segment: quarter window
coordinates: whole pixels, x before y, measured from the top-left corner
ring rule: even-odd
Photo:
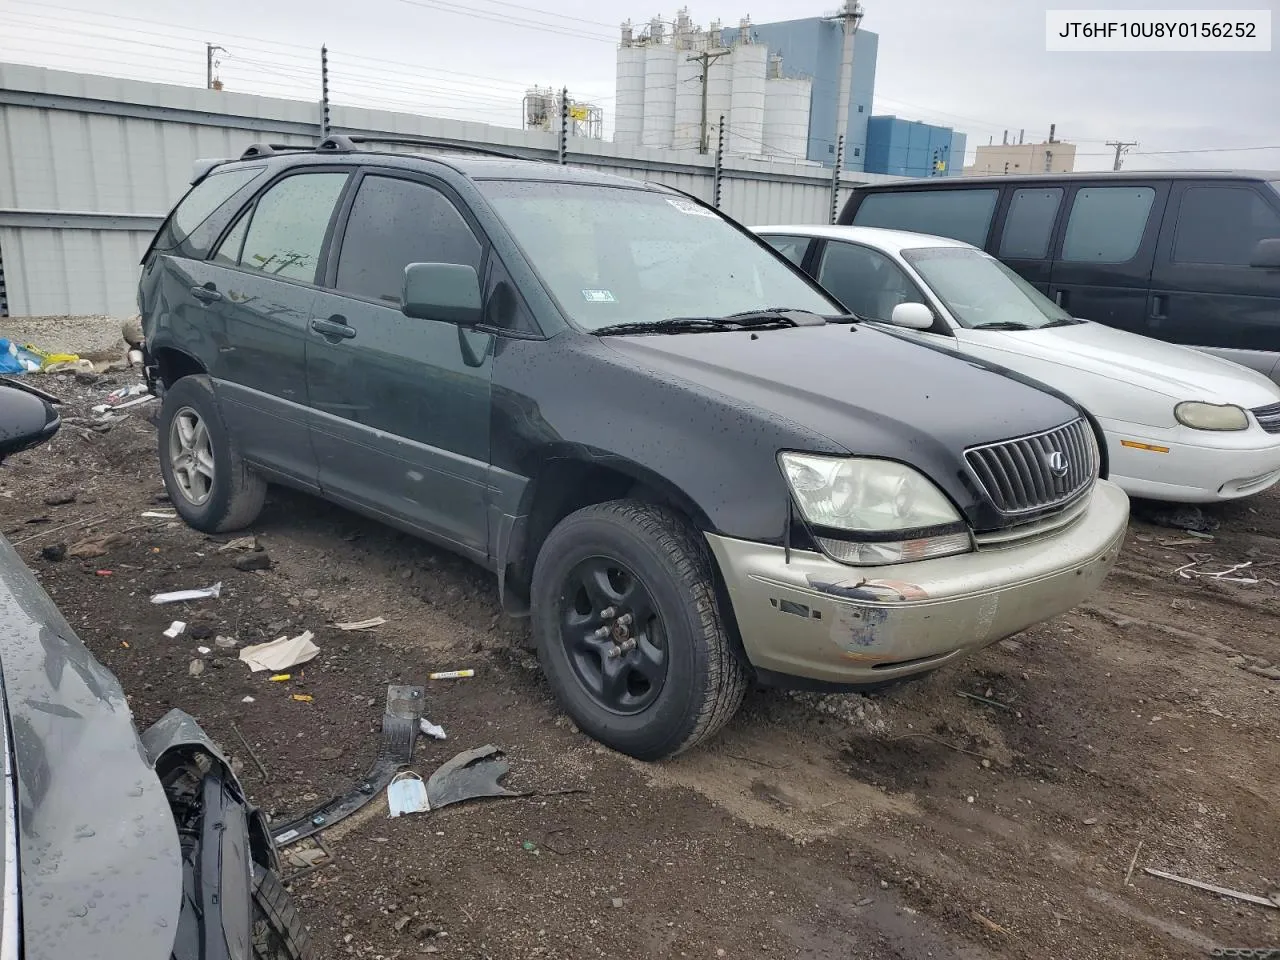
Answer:
[[[1248,266],[1258,240],[1280,236],[1280,215],[1261,195],[1246,187],[1220,186],[1189,187],[1183,195],[1175,235],[1173,261],[1183,263]]]
[[[984,247],[999,193],[996,189],[939,189],[935,190],[918,190],[895,193],[872,193],[865,197],[858,208],[853,221],[857,225],[892,228],[946,237]]]
[[[1062,255],[1063,261],[1102,263],[1123,263],[1133,259],[1141,246],[1156,192],[1151,186],[1082,188],[1076,193],[1067,226]]]
[[[1001,239],[999,254],[1001,258],[1028,259],[1043,259],[1047,254],[1051,235],[1063,194],[1062,188],[1020,189],[1013,192]]]
[[[187,194],[174,210],[173,221],[175,239],[181,240],[187,237],[203,224],[213,212],[243,186],[263,172],[263,166],[213,171]]]
[[[916,286],[892,260],[881,252],[851,243],[831,241],[827,243],[819,270],[818,281],[848,309],[858,316],[873,320],[889,321],[894,307],[904,302],[925,302]]]
[[[314,283],[329,223],[347,177],[347,173],[321,172],[292,175],[273,186],[258,200],[250,219],[242,253],[238,259],[240,266],[283,278]]]
[[[439,191],[424,184],[382,176],[367,176],[361,183],[344,233],[335,287],[343,292],[396,305],[400,303],[406,265],[418,262],[464,264],[479,269],[482,249],[480,242],[452,202]]]

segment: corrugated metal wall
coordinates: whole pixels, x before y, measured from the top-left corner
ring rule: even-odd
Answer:
[[[237,156],[252,142],[311,143],[318,134],[318,104],[0,64],[0,266],[9,315],[107,314],[127,317],[135,312],[138,261],[163,216],[185,190],[196,159]],[[745,223],[793,222],[826,223],[831,209],[830,172],[815,166],[729,158],[722,168],[722,210]],[[549,134],[381,111],[335,106],[331,111],[332,132],[415,135],[521,151],[538,157],[555,158],[557,141]],[[714,191],[713,158],[693,153],[646,149],[578,139],[570,141],[572,164],[666,184],[711,201]],[[845,186],[878,178],[860,174],[844,176]]]

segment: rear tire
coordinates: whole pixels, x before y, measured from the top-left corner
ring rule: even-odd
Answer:
[[[582,730],[607,746],[648,762],[676,755],[715,735],[738,710],[747,686],[746,670],[733,654],[715,599],[712,559],[698,532],[672,510],[636,501],[615,501],[584,508],[563,519],[549,534],[535,561],[531,592],[533,632],[543,669],[562,706]]]
[[[313,955],[313,947],[309,932],[303,925],[289,894],[285,889],[274,872],[255,864],[253,882],[253,952],[255,960],[309,960]]]
[[[161,472],[170,501],[183,520],[195,529],[208,533],[220,533],[242,529],[257,520],[265,501],[267,482],[246,465],[222,419],[209,376],[201,374],[183,377],[166,390],[157,426]]]

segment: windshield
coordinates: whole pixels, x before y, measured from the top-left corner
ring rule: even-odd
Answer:
[[[1270,185],[1275,191],[1280,196],[1280,180],[1276,181],[1270,181]]]
[[[1029,329],[1078,322],[1015,272],[996,259],[977,249],[958,248],[924,248],[903,250],[902,256],[909,262],[962,326],[973,328],[988,326]]]
[[[534,181],[480,181],[480,187],[568,318],[587,331],[621,324],[650,323],[676,317],[718,317],[766,308],[787,308],[827,315],[844,314],[843,310],[794,272],[783,259],[751,239],[714,213],[686,199],[654,191],[618,187]]]

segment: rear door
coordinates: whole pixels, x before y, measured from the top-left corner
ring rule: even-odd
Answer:
[[[230,226],[204,268],[204,280],[191,294],[212,317],[217,359],[211,369],[222,415],[246,458],[311,489],[316,487],[316,469],[308,432],[309,416],[304,353],[306,330],[318,289],[316,281],[338,203],[350,175],[346,170],[310,167],[290,172],[274,182]]]
[[[1168,180],[1127,180],[1097,181],[1071,185],[1066,194],[1067,213],[1050,272],[1049,295],[1071,315],[1141,334],[1150,333],[1146,315],[1153,260],[1169,187]]]
[[[1010,187],[988,252],[1000,259],[1043,293],[1049,296],[1052,266],[1051,246],[1062,212],[1066,189],[1061,185]]]
[[[1280,379],[1280,271],[1248,266],[1255,246],[1260,239],[1280,237],[1280,191],[1262,181],[1190,180],[1175,182],[1157,251],[1148,310],[1150,334],[1176,343],[1200,347]]]
[[[482,234],[447,187],[431,178],[394,170],[365,169],[343,216],[324,291],[316,298],[306,330],[306,377],[314,418],[312,432],[321,486],[326,496],[376,512],[482,560],[487,554],[486,494],[490,448],[490,384],[494,335],[449,323],[409,318],[400,309],[405,266],[419,261],[473,265],[483,280],[486,252]]]

